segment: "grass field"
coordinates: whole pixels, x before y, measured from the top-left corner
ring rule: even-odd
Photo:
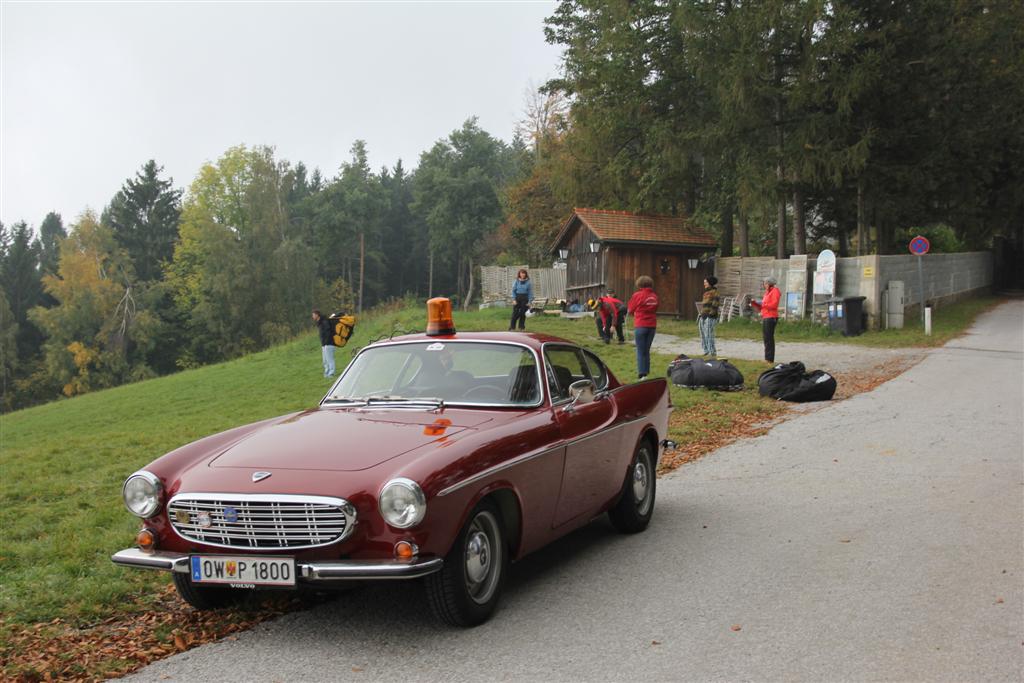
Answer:
[[[148,609],[157,589],[168,585],[167,575],[117,568],[108,559],[114,551],[130,546],[139,522],[123,506],[119,489],[125,477],[165,452],[203,436],[242,424],[316,405],[330,383],[321,377],[320,352],[314,333],[281,346],[236,360],[15,412],[0,418],[0,614],[7,627],[45,622],[58,618],[72,624],[88,624],[111,615]],[[725,393],[672,389],[675,411],[670,435],[684,447],[706,440],[711,433],[733,430],[736,424],[767,420],[781,408],[751,391]],[[592,319],[568,320],[546,315],[528,319],[528,328],[572,339],[596,351],[622,381],[636,380],[634,347],[598,344]],[[350,346],[337,352],[339,369],[348,362],[351,350],[383,334],[424,328],[424,311],[420,307],[380,310],[359,323]],[[506,329],[508,309],[456,313],[456,326],[463,331]],[[937,316],[937,335],[951,336],[993,301],[980,299],[957,308],[958,327],[947,327],[945,314]],[[748,387],[756,387],[756,378],[768,363],[737,360]],[[759,337],[757,325],[739,323],[720,327],[724,335]],[[659,330],[689,336],[693,324],[667,321]],[[884,333],[849,339],[839,337],[836,341],[881,344]],[[671,358],[655,355],[651,365],[658,374]],[[905,335],[883,340],[885,345],[900,345],[916,337]],[[833,337],[815,338],[809,329],[807,341],[831,341]],[[787,339],[794,333],[789,329],[779,335]]]

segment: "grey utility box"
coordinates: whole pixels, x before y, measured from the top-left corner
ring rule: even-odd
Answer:
[[[906,303],[904,282],[897,280],[890,280],[885,291],[885,329],[902,329],[904,326],[904,308]]]

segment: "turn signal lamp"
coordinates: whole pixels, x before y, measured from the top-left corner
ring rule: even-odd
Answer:
[[[394,554],[397,559],[402,560],[410,560],[417,555],[418,549],[416,545],[408,541],[403,540],[396,543],[394,549]]]
[[[151,553],[154,551],[156,544],[156,537],[153,531],[149,529],[141,529],[136,537],[136,545],[142,552]]]
[[[426,332],[427,336],[439,336],[454,335],[456,331],[453,320],[451,303],[449,299],[442,297],[438,297],[427,300],[427,316],[428,318]]]

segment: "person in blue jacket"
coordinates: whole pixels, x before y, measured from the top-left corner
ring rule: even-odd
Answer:
[[[509,328],[510,331],[514,330],[518,320],[518,330],[525,330],[525,323],[526,313],[533,298],[533,292],[532,283],[529,278],[528,272],[524,269],[519,269],[516,280],[513,284],[511,292],[514,303],[512,315]]]

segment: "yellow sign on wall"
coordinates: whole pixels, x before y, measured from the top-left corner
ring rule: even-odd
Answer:
[[[872,267],[864,267],[862,275],[864,279],[871,278],[875,278],[875,269]]]

